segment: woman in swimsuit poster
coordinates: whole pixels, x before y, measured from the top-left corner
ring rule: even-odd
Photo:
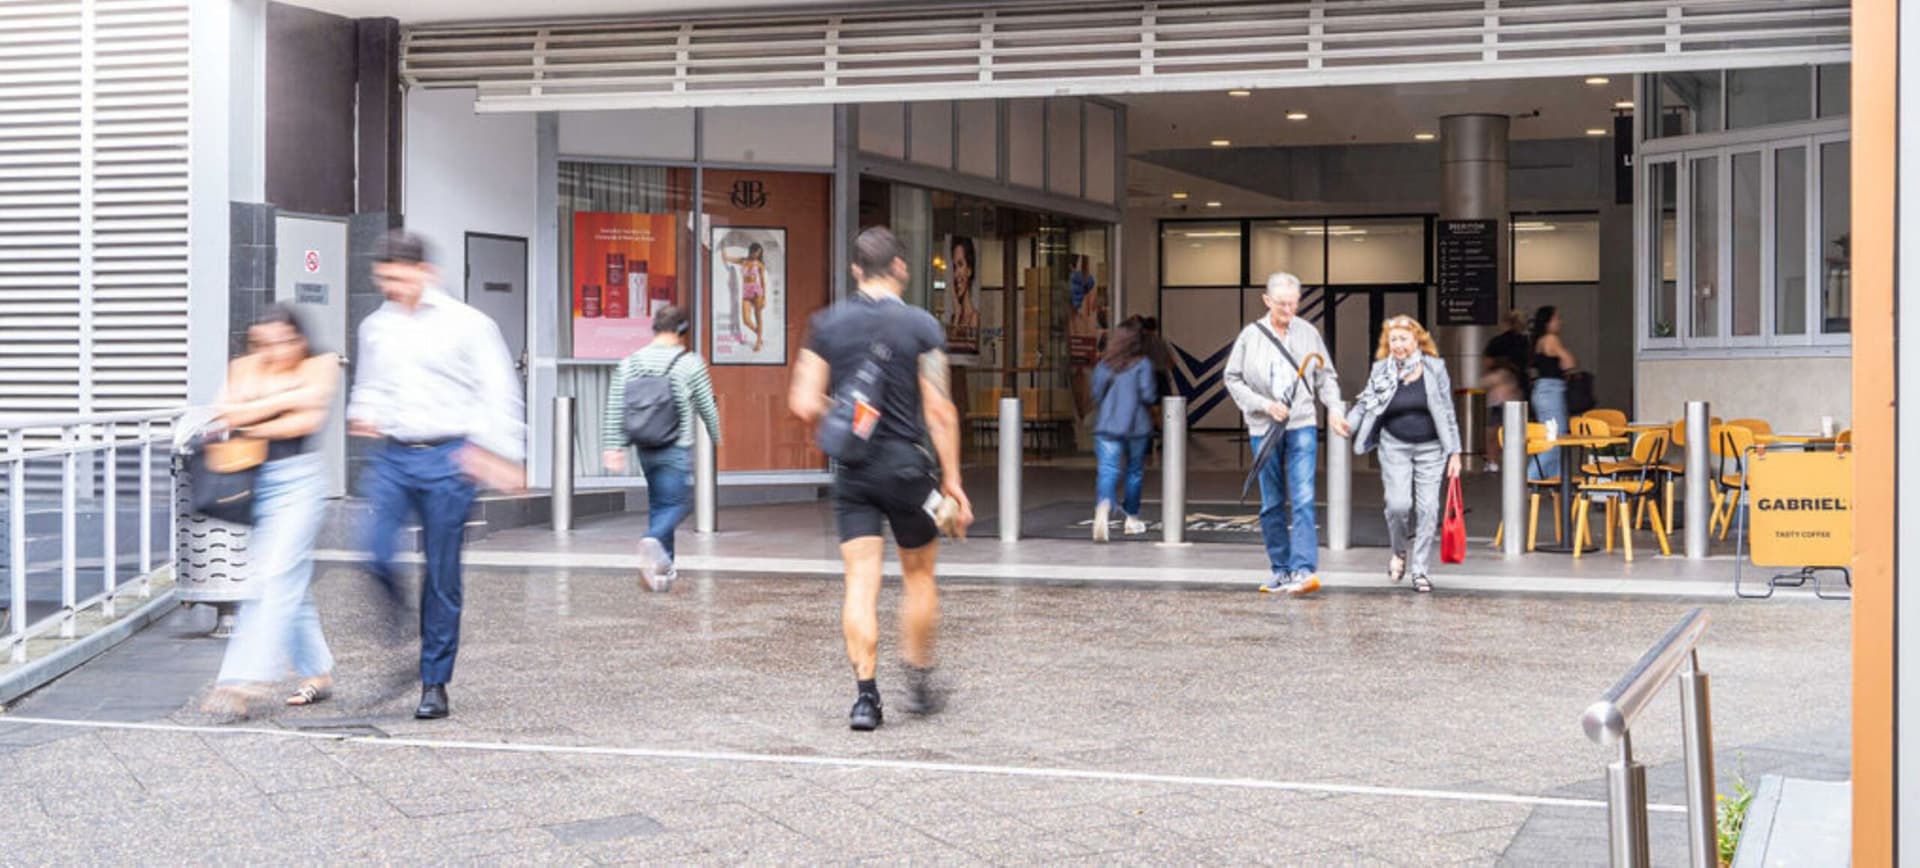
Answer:
[[[753,352],[758,353],[764,348],[764,312],[767,301],[767,271],[763,244],[755,242],[750,244],[745,257],[726,256],[727,264],[738,267],[742,283],[742,304],[740,312],[748,329],[754,333]]]
[[[951,300],[947,314],[948,352],[953,355],[973,355],[979,353],[979,337],[980,315],[974,293],[977,274],[977,258],[974,240],[966,236],[953,236],[950,243],[950,264],[949,268]]]

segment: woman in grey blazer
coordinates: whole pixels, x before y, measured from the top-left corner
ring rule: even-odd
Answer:
[[[1393,552],[1387,572],[1396,584],[1412,571],[1414,591],[1425,593],[1432,589],[1429,573],[1440,517],[1439,501],[1442,469],[1450,479],[1460,474],[1461,439],[1452,404],[1452,390],[1447,371],[1428,332],[1412,317],[1396,316],[1384,323],[1376,358],[1366,384],[1347,415],[1356,455],[1378,448],[1386,503],[1385,511]]]

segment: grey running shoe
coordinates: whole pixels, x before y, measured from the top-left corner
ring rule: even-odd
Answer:
[[[1283,573],[1276,573],[1269,581],[1259,586],[1259,591],[1263,593],[1285,593],[1292,583],[1291,575]]]
[[[932,668],[921,668],[911,665],[905,665],[907,694],[904,705],[905,710],[910,714],[924,716],[936,714],[944,708],[946,703],[945,691],[936,683]]]
[[[1316,574],[1309,572],[1294,573],[1293,580],[1288,586],[1286,592],[1291,596],[1297,597],[1304,596],[1317,592],[1321,589],[1321,583]]]

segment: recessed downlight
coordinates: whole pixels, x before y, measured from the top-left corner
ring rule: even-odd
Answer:
[[[1608,130],[1601,128],[1589,128],[1585,130],[1586,135],[1594,137],[1600,137],[1608,135]]]
[[[1293,121],[1304,121],[1309,119],[1309,115],[1306,111],[1298,110],[1287,111],[1285,115],[1286,120]]]
[[[1598,86],[1605,85],[1610,83],[1610,78],[1603,76],[1592,76],[1585,79],[1586,84],[1592,86]]]
[[[1207,201],[1204,207],[1211,208],[1218,208],[1222,207],[1222,202],[1218,201]]]
[[[1613,105],[1613,109],[1625,111],[1634,109],[1634,103],[1630,100],[1618,100]]]
[[[1241,98],[1250,97],[1252,92],[1247,89],[1234,89],[1227,91],[1227,94],[1232,97]]]
[[[1209,142],[1211,146],[1217,148],[1223,148],[1230,147],[1232,143],[1229,139],[1220,138],[1218,139],[1213,139]]]
[[[1417,141],[1427,142],[1435,140],[1437,137],[1435,133],[1428,131],[1419,131],[1414,134],[1414,139]]]
[[[1190,194],[1184,191],[1173,191],[1170,195],[1173,200],[1184,200],[1188,199]]]

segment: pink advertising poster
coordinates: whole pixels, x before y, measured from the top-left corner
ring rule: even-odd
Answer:
[[[646,345],[652,339],[652,317],[660,308],[681,302],[677,297],[675,215],[601,212],[578,212],[574,214],[573,259],[573,357],[582,358],[619,359]]]

